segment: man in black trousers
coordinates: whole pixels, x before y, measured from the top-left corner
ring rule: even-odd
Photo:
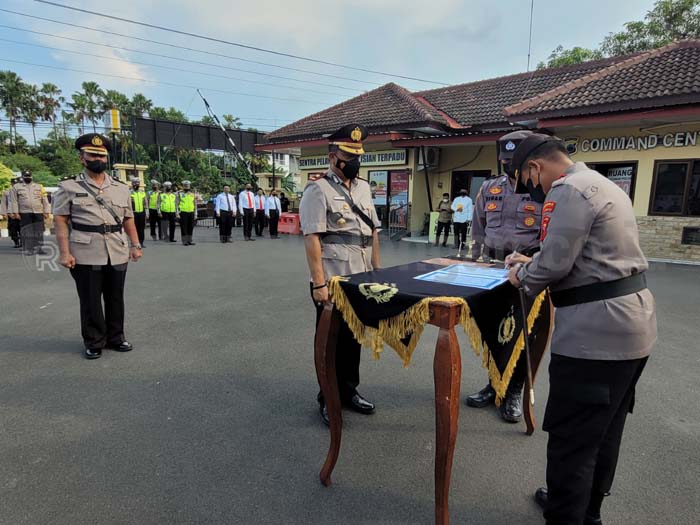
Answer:
[[[224,243],[228,243],[232,242],[231,237],[231,232],[234,218],[237,212],[235,196],[230,193],[230,187],[226,185],[223,192],[216,197],[215,208],[216,215],[219,219],[220,237],[220,242]]]
[[[239,194],[239,208],[243,216],[244,237],[246,241],[255,241],[252,237],[252,231],[254,219],[255,207],[255,197],[252,191],[252,184],[246,184],[245,190]]]

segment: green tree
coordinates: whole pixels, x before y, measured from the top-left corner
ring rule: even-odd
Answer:
[[[54,185],[58,182],[59,178],[55,176],[41,159],[24,153],[15,153],[13,154],[0,156],[0,162],[15,171],[19,171],[28,170],[32,171],[35,181],[47,185]]]
[[[96,82],[86,81],[81,84],[83,90],[81,94],[84,98],[85,106],[84,105],[85,114],[85,118],[92,123],[93,132],[96,132],[96,123],[102,116],[105,112],[101,109],[102,105],[102,100],[104,97],[104,93]]]
[[[592,50],[578,47],[568,50],[559,45],[552,53],[547,62],[538,63],[538,69],[578,63],[599,58],[616,56],[654,49],[674,41],[700,37],[700,0],[657,0],[652,9],[648,11],[642,21],[632,21],[624,24],[624,30],[608,34],[600,45],[598,49]]]
[[[21,114],[27,122],[31,123],[34,147],[37,145],[36,134],[36,125],[41,116],[41,110],[42,110],[39,91],[36,85],[30,84],[25,84],[22,91],[20,105]]]
[[[88,101],[84,94],[78,93],[73,93],[71,96],[71,101],[67,105],[71,108],[72,112],[70,118],[78,127],[79,133],[81,136],[84,132],[84,123],[87,117],[88,111]]]
[[[185,123],[189,121],[186,115],[182,112],[173,107],[166,109],[162,107],[156,107],[158,106],[152,108],[149,112],[149,116],[154,119],[163,120],[167,120],[177,122],[181,122]]]
[[[36,157],[43,161],[53,175],[60,177],[68,176],[78,174],[83,170],[76,151],[73,146],[73,141],[56,132],[50,132],[46,139],[41,140],[33,152]]]
[[[234,115],[228,114],[222,114],[222,121],[223,125],[227,128],[238,129],[241,125],[241,120],[237,117],[232,116]]]
[[[11,71],[0,71],[0,102],[10,122],[10,148],[12,152],[16,151],[17,133],[17,128],[16,124],[21,112],[21,104],[24,87],[24,83],[20,77],[15,73]]]
[[[54,133],[56,133],[56,121],[58,112],[65,100],[61,95],[61,91],[57,86],[52,83],[43,83],[40,92],[41,119],[46,122],[52,122]]]
[[[18,151],[26,151],[28,144],[26,140],[20,135],[17,136],[13,144],[13,146],[11,149],[11,133],[8,131],[0,130],[0,155],[7,155],[13,153],[15,148]]]
[[[11,181],[14,176],[14,174],[12,170],[2,163],[0,163],[0,194],[11,186]]]
[[[549,56],[547,62],[541,62],[537,65],[537,69],[541,69],[555,67],[559,67],[583,62],[603,58],[603,54],[600,50],[595,50],[579,47],[575,47],[571,49],[565,49],[560,44]]]
[[[130,101],[128,113],[133,116],[138,117],[142,117],[152,109],[153,105],[152,101],[140,93],[135,93],[132,97],[131,101]]]
[[[214,118],[208,115],[206,115],[201,118],[200,122],[202,125],[211,126],[217,126],[216,122]]]

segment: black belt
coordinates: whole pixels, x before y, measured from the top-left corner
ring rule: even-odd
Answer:
[[[105,224],[97,225],[87,225],[71,222],[71,228],[77,231],[106,234],[107,233],[113,233],[122,231],[122,225],[109,225]]]
[[[509,255],[515,251],[507,249],[496,249],[485,245],[484,251],[490,258],[500,260],[504,260]],[[540,251],[540,247],[538,245],[537,247],[520,250],[519,253],[528,257],[532,257],[536,253]]]
[[[643,272],[613,281],[592,283],[592,284],[551,292],[551,296],[552,302],[555,307],[563,307],[619,297],[627,295],[641,291],[647,288],[647,283],[645,273]]]
[[[372,243],[373,237],[369,236],[345,233],[325,233],[321,235],[321,241],[325,244],[334,244],[357,245],[364,247],[369,247]]]

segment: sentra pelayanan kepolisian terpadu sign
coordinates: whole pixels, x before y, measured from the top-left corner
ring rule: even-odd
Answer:
[[[636,135],[580,139],[576,137],[564,139],[571,155],[577,152],[597,152],[630,150],[639,151],[650,150],[659,147],[670,148],[695,146],[699,144],[700,132],[696,131],[682,131],[663,134]]]
[[[360,156],[361,165],[366,167],[396,165],[405,165],[407,161],[407,149],[390,149],[392,150],[370,151]],[[301,170],[307,170],[328,167],[328,159],[327,155],[317,155],[315,156],[301,157],[299,161],[299,166]]]

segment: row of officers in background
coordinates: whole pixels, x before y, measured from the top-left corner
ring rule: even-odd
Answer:
[[[140,180],[135,177],[132,181],[131,196],[136,228],[140,242],[144,246],[146,223],[150,223],[150,236],[153,241],[160,240],[175,242],[175,224],[179,221],[181,232],[181,243],[186,246],[193,246],[193,231],[199,217],[198,206],[200,199],[189,180],[182,181],[182,189],[178,191],[171,182],[167,181],[162,184],[155,180],[151,180],[151,189],[147,191],[141,188]],[[223,191],[212,198],[213,213],[220,230],[220,239],[222,243],[231,242],[231,231],[234,223],[243,224],[245,240],[252,240],[252,230],[254,224],[256,236],[261,236],[266,224],[270,227],[271,238],[278,238],[277,227],[281,213],[288,211],[290,202],[283,193],[279,194],[274,189],[269,196],[265,196],[263,189],[254,194],[249,183],[237,196],[232,194],[229,185],[224,186]]]
[[[42,185],[33,181],[32,171],[25,170],[11,181],[11,187],[2,194],[0,201],[0,216],[7,216],[9,234],[13,241],[15,248],[24,248],[25,255],[41,254],[45,253],[42,248],[45,222],[49,218],[51,209],[48,197]]]

